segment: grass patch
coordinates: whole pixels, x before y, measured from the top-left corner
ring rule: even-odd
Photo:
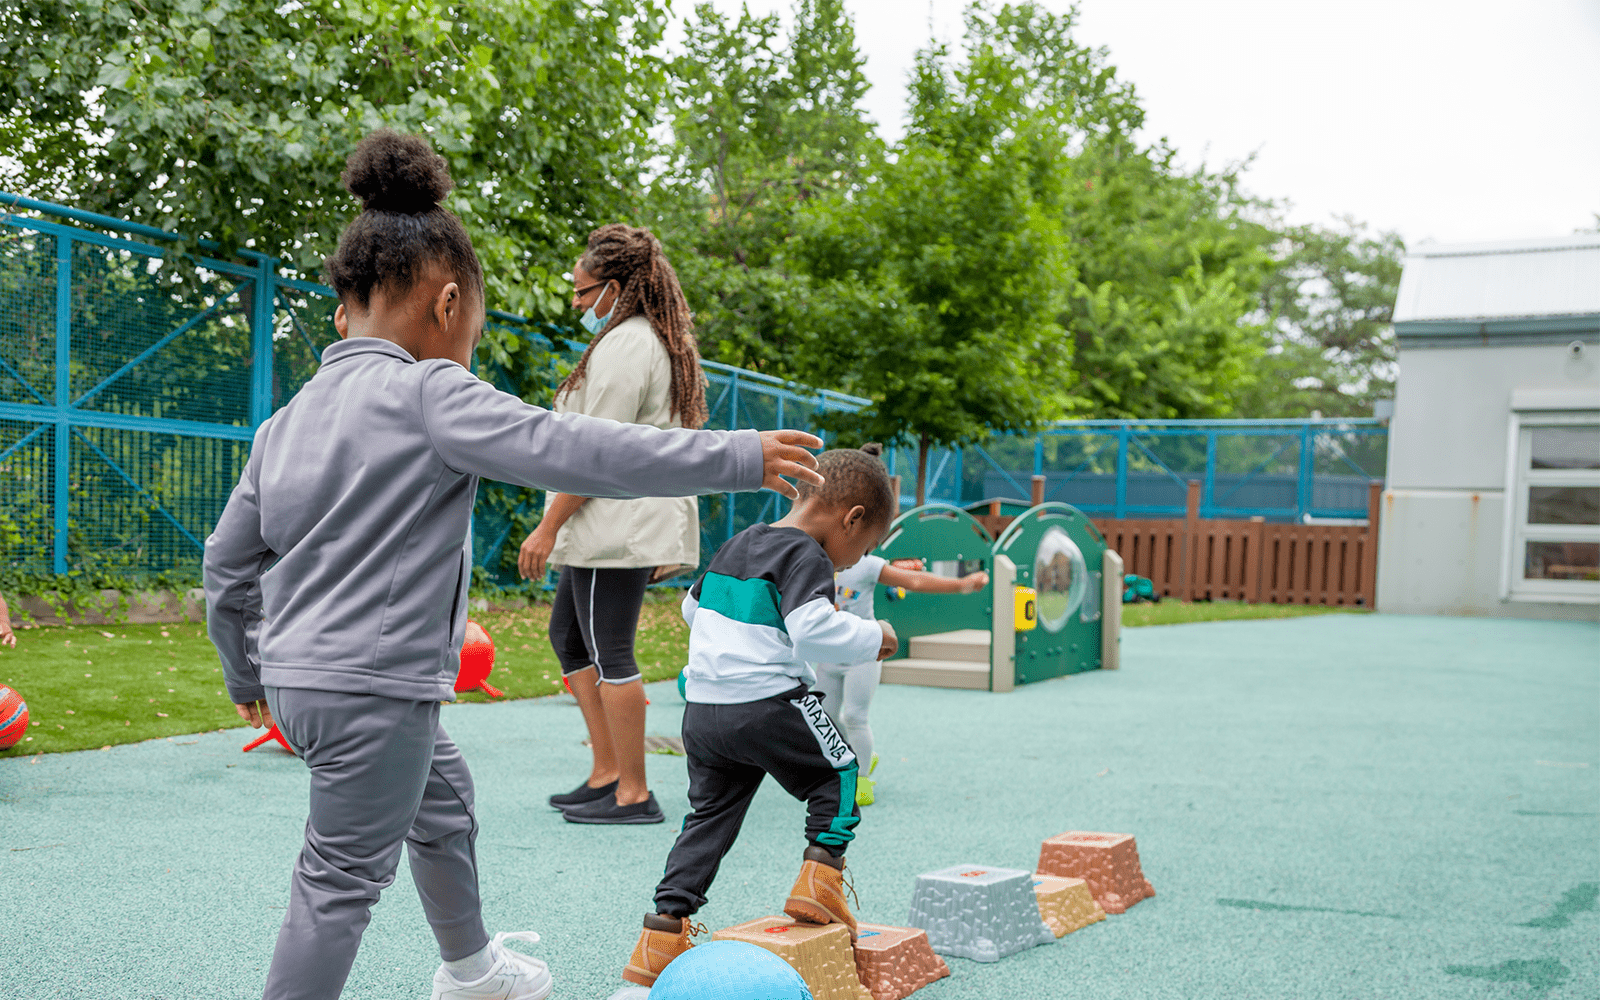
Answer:
[[[216,654],[200,622],[163,625],[69,626],[21,630],[16,649],[0,648],[0,682],[17,689],[29,704],[31,723],[27,738],[0,757],[81,750],[243,725],[226,694]],[[540,604],[524,610],[475,614],[474,618],[491,634],[498,652],[490,682],[509,698],[544,697],[562,691],[559,665],[546,637],[551,606]],[[1317,606],[1166,602],[1123,606],[1123,624],[1130,627],[1224,620],[1296,617],[1313,614],[1358,612],[1362,609]],[[675,600],[645,602],[635,651],[646,681],[673,679],[687,660],[688,631]],[[494,700],[479,691],[458,696],[463,703]]]
[[[0,757],[82,750],[244,725],[227,697],[217,656],[201,622],[177,624],[44,627],[20,630],[16,649],[0,647],[0,682],[17,690],[28,704],[31,724],[26,738]],[[498,649],[490,683],[512,698],[538,697],[562,691],[559,666],[547,638],[550,605],[537,605],[524,611],[480,613],[473,618],[488,630]],[[643,608],[636,654],[646,680],[672,679],[687,660],[688,630],[676,602],[647,602]],[[479,691],[458,696],[464,703],[494,700]]]
[[[1124,604],[1122,610],[1122,622],[1125,627],[1135,627],[1235,620],[1289,618],[1332,613],[1366,613],[1366,609],[1341,606],[1276,604],[1251,604],[1227,601],[1186,603],[1169,600],[1158,603]]]
[[[80,750],[242,725],[225,693],[218,659],[201,623],[153,625],[62,626],[19,630],[15,649],[0,648],[0,682],[18,691],[29,706],[30,727],[24,740],[0,756]]]

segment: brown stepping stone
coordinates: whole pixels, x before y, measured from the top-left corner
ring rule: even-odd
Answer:
[[[1037,872],[1041,874],[1064,878],[1082,878],[1093,896],[1107,914],[1119,914],[1142,899],[1155,896],[1155,890],[1142,873],[1134,836],[1125,834],[1070,831],[1044,840]]]
[[[948,965],[932,951],[925,930],[859,923],[855,959],[858,976],[874,1000],[900,1000],[921,988],[950,974]]]
[[[1033,882],[1041,917],[1058,939],[1085,926],[1105,919],[1106,913],[1093,897],[1085,881],[1078,878],[1069,879],[1037,874]]]
[[[806,983],[816,1000],[875,1000],[859,979],[848,928],[841,924],[814,925],[795,922],[786,917],[770,915],[714,932],[712,940],[736,940],[756,945],[776,954],[794,968]]]

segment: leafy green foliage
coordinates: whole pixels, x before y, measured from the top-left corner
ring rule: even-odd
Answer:
[[[12,153],[4,185],[164,228],[215,242],[222,256],[249,249],[312,271],[356,206],[339,191],[338,173],[353,143],[378,124],[428,133],[459,183],[448,204],[464,218],[485,262],[491,305],[525,314],[554,337],[572,331],[564,274],[590,227],[621,218],[649,223],[663,239],[686,288],[705,356],[871,397],[869,412],[832,421],[846,436],[957,445],[1064,416],[1162,418],[1358,411],[1394,377],[1386,311],[1398,271],[1396,238],[1273,224],[1270,207],[1241,193],[1238,171],[1183,170],[1166,144],[1137,142],[1145,111],[1106,53],[1076,39],[1076,11],[1054,14],[1035,2],[972,5],[959,48],[924,51],[913,74],[908,135],[887,150],[860,106],[868,85],[844,0],[796,0],[791,21],[695,6],[681,51],[664,61],[657,53],[667,7],[658,0],[110,0],[14,0],[0,11],[0,130]],[[491,323],[481,356],[485,377],[531,401],[544,402],[562,353],[524,327]],[[505,489],[491,498],[496,514],[520,531],[538,516],[535,496]],[[670,122],[669,144],[651,129]]]
[[[793,300],[792,326],[804,330],[804,341],[793,362],[803,379],[869,397],[874,405],[859,414],[830,414],[825,423],[852,438],[910,439],[919,445],[918,500],[925,496],[926,455],[931,446],[971,443],[998,431],[1031,429],[1063,412],[1062,398],[1055,390],[1071,356],[1055,320],[1060,304],[1056,280],[1061,261],[1059,232],[1038,209],[1024,180],[1002,162],[908,141],[875,185],[811,211],[788,259],[809,281]]]
[[[426,134],[450,163],[458,187],[447,203],[466,221],[487,267],[490,299],[500,307],[548,318],[562,314],[566,290],[562,277],[588,229],[630,211],[665,75],[649,53],[664,24],[664,8],[655,2],[311,0],[283,5],[271,0],[24,0],[0,14],[0,58],[30,70],[0,78],[6,134],[27,134],[14,181],[24,189],[69,198],[75,205],[277,257],[302,270],[315,269],[356,207],[338,185],[344,160],[360,137],[381,124]],[[519,345],[506,340],[493,348],[514,356]]]
[[[1077,271],[1069,308],[1063,319],[1076,347],[1078,388],[1093,415],[1104,418],[1194,418],[1239,415],[1242,392],[1255,380],[1254,367],[1262,353],[1262,324],[1253,320],[1257,292],[1276,266],[1267,251],[1274,234],[1243,216],[1248,204],[1239,195],[1233,174],[1182,173],[1173,166],[1173,151],[1161,145],[1140,150],[1121,140],[1095,140],[1075,159],[1063,217]]]
[[[1398,355],[1392,320],[1402,270],[1403,242],[1395,232],[1370,233],[1366,226],[1347,218],[1334,228],[1307,225],[1284,228],[1277,246],[1278,265],[1261,289],[1262,310],[1271,317],[1269,351],[1262,361],[1260,382],[1245,404],[1253,417],[1308,416],[1314,411],[1327,416],[1369,416],[1374,400],[1394,397]]]
[[[671,61],[673,133],[670,168],[655,187],[653,224],[663,236],[696,314],[697,332],[704,356],[786,377],[794,376],[795,336],[785,321],[789,276],[774,257],[794,234],[799,212],[816,200],[865,182],[882,153],[881,145],[859,106],[867,87],[852,25],[841,0],[798,0],[787,38],[781,38],[778,16],[757,17],[744,8],[736,19],[722,16],[710,3],[699,3],[687,23],[684,51]]]

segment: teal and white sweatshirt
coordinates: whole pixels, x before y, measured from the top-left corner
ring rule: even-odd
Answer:
[[[689,662],[684,672],[686,699],[701,704],[736,704],[760,700],[816,683],[809,662],[859,663],[876,659],[883,636],[877,622],[835,609],[834,565],[821,545],[800,529],[757,524],[734,536],[714,556],[705,574],[694,584],[683,601],[683,614],[690,627]]]

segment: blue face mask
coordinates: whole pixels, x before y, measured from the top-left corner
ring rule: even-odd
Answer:
[[[612,309],[604,316],[596,316],[593,304],[588,308],[580,319],[580,324],[592,335],[598,334],[605,326],[614,310],[615,299],[613,299]],[[604,296],[604,290],[596,300],[596,305]]]

